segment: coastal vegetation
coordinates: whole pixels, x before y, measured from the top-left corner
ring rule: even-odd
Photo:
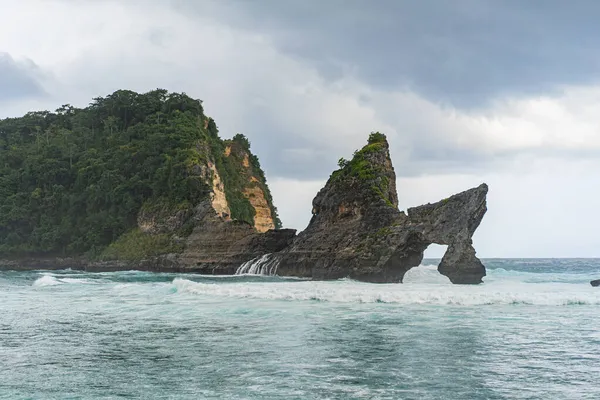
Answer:
[[[361,183],[370,182],[371,193],[385,200],[388,205],[394,206],[386,194],[389,190],[389,178],[381,173],[385,170],[383,164],[374,158],[383,151],[387,149],[387,140],[385,135],[379,132],[372,132],[369,136],[367,144],[361,149],[355,151],[351,160],[341,158],[338,162],[339,169],[333,172],[330,178],[333,182],[338,182],[342,184],[348,184],[356,181]]]
[[[232,217],[252,223],[254,215],[251,203],[242,195],[249,174],[236,158],[225,156],[226,146],[237,146],[249,155],[252,172],[260,176],[258,182],[267,196],[275,222],[280,223],[258,160],[250,151],[250,142],[241,133],[226,141],[220,139],[215,121],[204,114],[203,103],[184,94],[158,89],[143,94],[122,90],[94,99],[85,109],[64,105],[55,111],[30,112],[19,118],[9,118],[0,121],[0,256],[13,257],[35,255],[87,255],[94,258],[106,251],[110,254],[125,254],[119,244],[128,239],[141,244],[142,254],[126,255],[136,257],[151,253],[150,248],[176,250],[178,246],[165,237],[146,238],[137,229],[137,218],[141,208],[169,210],[189,209],[208,197],[212,189],[212,182],[199,171],[209,161],[215,164],[223,182]]]

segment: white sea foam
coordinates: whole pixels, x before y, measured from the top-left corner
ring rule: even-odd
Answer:
[[[403,279],[403,284],[422,283],[431,283],[446,284],[451,285],[450,280],[445,276],[440,274],[437,270],[437,266],[433,265],[424,265],[417,268],[413,268],[408,271],[405,275]]]
[[[240,282],[223,284],[194,282],[190,280],[179,278],[174,279],[173,284],[178,293],[238,298],[296,301],[319,301],[349,303],[384,303],[407,304],[458,305],[470,306],[500,304],[508,305],[515,304],[546,305],[600,305],[600,291],[586,284],[580,284],[557,282],[530,283],[523,279],[523,273],[517,272],[513,273],[514,279],[504,279],[491,271],[492,279],[481,285],[453,285],[436,271],[436,266],[423,266],[408,273],[404,284],[370,284],[349,280],[327,281]]]
[[[33,286],[40,287],[50,286],[54,286],[62,284],[58,279],[50,275],[43,275],[43,276],[37,279],[33,284]]]
[[[275,275],[279,264],[279,260],[273,259],[273,255],[269,253],[259,257],[255,258],[244,263],[238,268],[235,274],[238,275],[242,275],[246,274],[251,275],[266,275],[268,276]]]
[[[81,278],[74,278],[60,277],[60,275],[55,275],[47,273],[41,277],[34,281],[33,286],[40,287],[51,286],[55,286],[63,284],[92,284],[97,283],[92,280]]]
[[[589,285],[590,275],[597,276],[595,270],[577,273],[539,272],[525,272],[499,268],[489,269],[482,285],[452,285],[447,278],[439,274],[435,265],[427,265],[411,269],[405,276],[404,284],[373,284],[344,279],[333,281],[318,281],[287,279],[249,279],[242,276],[223,276],[215,282],[215,276],[179,275],[169,283],[141,281],[119,283],[113,287],[118,293],[150,293],[158,287],[165,288],[181,295],[196,295],[216,298],[335,302],[340,303],[381,303],[404,304],[461,305],[521,304],[542,305],[600,305],[600,290]],[[63,285],[106,284],[106,279],[98,279],[91,275],[62,274],[45,272],[32,285],[38,287],[49,287]]]
[[[99,283],[94,281],[93,280],[81,278],[61,278],[58,280],[64,283],[77,284],[92,284]]]

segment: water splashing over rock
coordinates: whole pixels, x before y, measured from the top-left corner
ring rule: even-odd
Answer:
[[[251,275],[264,275],[271,276],[276,274],[277,268],[280,262],[269,253],[246,262],[239,267],[236,272],[236,275],[250,274]]]

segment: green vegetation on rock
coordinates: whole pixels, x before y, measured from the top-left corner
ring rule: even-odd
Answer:
[[[201,171],[208,161],[214,162],[226,186],[228,200],[234,203],[232,217],[252,221],[247,205],[236,206],[237,175],[241,168],[224,156],[225,143],[219,138],[216,123],[204,114],[202,102],[186,95],[158,89],[144,94],[121,90],[105,97],[95,98],[89,106],[81,109],[66,104],[53,112],[31,112],[22,117],[0,120],[0,256],[9,257],[32,256],[100,255],[138,258],[159,251],[176,250],[171,241],[159,235],[152,237],[137,230],[137,218],[142,207],[161,215],[174,210],[189,209],[209,196],[211,185]],[[125,250],[123,243],[136,243],[135,249]],[[183,231],[190,233],[187,225]]]
[[[333,182],[345,183],[346,184],[356,182],[363,184],[368,185],[373,194],[384,199],[391,207],[393,205],[385,193],[388,192],[390,182],[388,177],[383,174],[382,165],[380,162],[373,162],[372,157],[376,156],[387,150],[387,140],[384,134],[378,132],[374,132],[370,134],[367,145],[361,149],[354,152],[352,160],[348,160],[341,158],[338,162],[339,169],[333,172],[330,178]]]
[[[243,135],[238,133],[230,140],[224,140],[225,146],[230,148],[230,153],[224,162],[227,182],[226,185],[226,194],[227,198],[233,218],[246,221],[252,224],[255,216],[255,211],[247,198],[243,196],[243,192],[248,186],[257,185],[261,188],[270,207],[275,226],[277,229],[281,228],[282,224],[275,206],[263,171],[260,165],[259,158],[250,152],[250,141]],[[248,156],[248,168],[244,167],[244,157]],[[251,180],[254,176],[255,180]]]
[[[234,154],[230,154],[230,156],[226,156],[225,152],[227,147],[231,146],[232,140],[213,143],[213,154],[217,154],[221,156],[216,157],[216,165],[221,178],[224,183],[226,197],[231,213],[231,218],[246,222],[252,225],[254,220],[255,211],[249,201],[243,194],[244,189],[249,181],[249,177],[246,176],[245,171],[242,165],[242,160]],[[236,138],[243,136],[238,134]]]
[[[139,261],[149,257],[172,253],[180,252],[183,248],[183,246],[174,242],[171,236],[167,234],[146,234],[137,228],[134,229],[120,236],[116,241],[112,243],[102,252],[98,258],[103,261],[110,260]]]

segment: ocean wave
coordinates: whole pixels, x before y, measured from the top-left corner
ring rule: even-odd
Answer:
[[[34,281],[33,286],[40,287],[50,286],[54,286],[62,284],[64,282],[62,282],[56,278],[50,275],[45,275],[41,277]]]
[[[163,274],[114,272],[110,275],[93,273],[64,273],[44,272],[32,284],[36,287],[67,285],[108,285],[120,294],[148,293],[165,290],[165,294],[196,295],[218,298],[351,303],[427,304],[436,305],[462,305],[467,306],[500,304],[505,305],[600,305],[600,290],[589,285],[590,271],[586,273],[529,272],[499,268],[488,269],[483,285],[452,285],[446,277],[438,273],[436,265],[425,265],[412,269],[405,275],[404,284],[374,284],[345,279],[333,281],[315,281],[273,276],[238,275],[234,276],[210,276],[191,274]]]
[[[33,282],[33,286],[38,287],[55,286],[65,284],[93,284],[100,283],[89,279],[81,278],[59,277],[61,275],[56,275],[49,273],[47,273],[42,276]]]
[[[405,275],[403,281],[404,284],[421,283],[427,283],[446,284],[451,285],[450,279],[439,273],[436,265],[422,265],[415,268],[410,269]]]
[[[60,278],[59,280],[64,283],[77,284],[95,284],[102,283],[97,281],[83,278]]]
[[[510,282],[516,283],[520,282],[525,283],[559,283],[588,284],[590,280],[597,279],[598,273],[594,270],[590,270],[578,272],[536,271],[522,271],[499,267],[495,268],[487,268],[486,273],[488,274],[483,279],[485,283]],[[422,265],[408,271],[404,278],[404,283],[435,283],[451,285],[449,279],[438,272],[436,265]]]
[[[487,268],[487,275],[484,279],[485,282],[507,281],[529,283],[564,283],[581,284],[585,283],[589,284],[589,281],[594,279],[598,275],[596,271],[568,272],[558,272],[554,271],[542,272],[538,271],[534,272],[513,270],[501,268]]]
[[[172,283],[178,294],[186,294],[251,299],[294,301],[312,301],[346,303],[373,303],[474,306],[481,305],[551,305],[555,306],[572,305],[600,305],[600,291],[578,285],[574,288],[559,284],[547,285],[530,283],[526,289],[519,285],[496,285],[464,286],[440,284],[372,284],[347,281],[339,281],[325,282],[321,281],[276,283],[234,283],[225,285],[196,282],[185,279],[175,278]]]

